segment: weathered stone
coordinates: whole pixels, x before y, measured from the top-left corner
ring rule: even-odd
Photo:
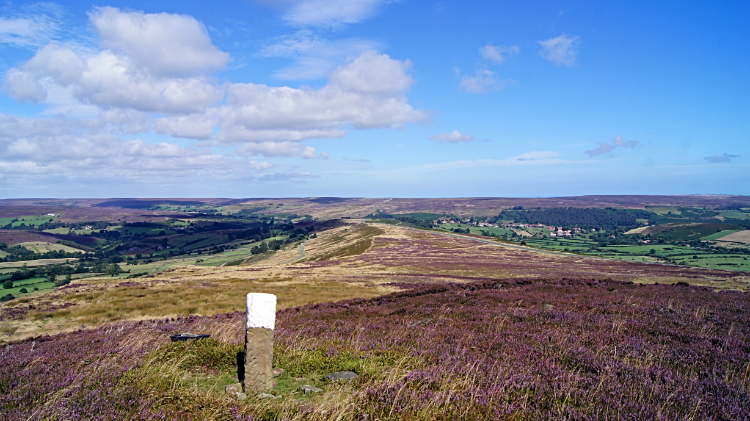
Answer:
[[[242,384],[240,383],[235,383],[237,384],[233,384],[227,385],[225,387],[225,392],[231,394],[242,393]]]
[[[244,391],[263,392],[271,390],[274,386],[272,369],[274,330],[275,326],[276,296],[272,294],[258,293],[249,293],[247,297],[247,313],[244,368]]]
[[[274,377],[278,377],[282,375],[285,371],[284,369],[278,368],[274,368],[272,371],[273,378]]]
[[[303,385],[299,388],[303,391],[302,392],[306,394],[311,393],[318,393],[323,391],[322,389],[311,385]]]
[[[245,374],[244,384],[246,391],[266,391],[273,389],[272,359],[273,357],[273,345],[274,331],[264,328],[251,328],[246,329]]]
[[[235,394],[235,396],[238,401],[243,401],[247,399],[247,395],[244,393],[239,393]]]
[[[277,396],[270,394],[266,393],[262,393],[258,395],[259,398],[266,399],[281,399],[281,396]]]
[[[347,381],[354,380],[360,377],[355,373],[350,371],[341,371],[343,372],[338,372],[327,374],[325,377],[331,380],[336,381]]]

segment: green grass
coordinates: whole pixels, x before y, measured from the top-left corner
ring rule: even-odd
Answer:
[[[485,231],[491,234],[495,234],[499,236],[507,235],[511,235],[514,231],[504,228],[482,227],[476,227],[472,225],[462,224],[440,224],[439,228],[449,231],[452,229],[459,228],[463,229],[470,228],[470,234],[483,235],[482,231]]]
[[[27,215],[23,216],[9,218],[0,218],[0,227],[11,223],[15,218],[17,221],[12,223],[12,226],[15,227],[19,226],[23,223],[27,226],[33,225],[32,226],[40,225],[52,221],[53,219],[52,217],[44,215]]]
[[[3,258],[9,255],[9,253],[0,250],[0,258]]]
[[[720,212],[720,216],[731,219],[750,219],[750,213],[746,212],[734,211],[722,211],[724,212]]]
[[[9,293],[13,295],[17,298],[21,298],[26,296],[33,295],[54,290],[55,288],[53,282],[47,282],[45,278],[32,278],[13,282],[15,287],[8,289],[0,289],[0,293],[4,295]],[[21,288],[25,288],[29,291],[26,293],[21,293],[19,292]],[[34,287],[38,288],[38,291],[33,291]]]
[[[681,211],[674,207],[648,207],[647,205],[647,210],[655,213],[659,215],[666,215],[671,213],[673,215],[681,215]]]

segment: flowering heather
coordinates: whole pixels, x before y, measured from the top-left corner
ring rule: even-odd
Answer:
[[[280,311],[277,316],[275,365],[288,370],[275,393],[285,396],[280,401],[251,398],[241,404],[190,379],[200,373],[233,374],[232,356],[243,340],[243,313],[174,320],[130,323],[10,344],[0,351],[0,412],[7,419],[340,419],[345,420],[570,419],[750,420],[750,301],[746,293],[718,292],[686,285],[641,285],[622,282],[566,279],[553,281],[509,280],[410,286],[414,289],[374,299],[310,305]],[[213,334],[211,341],[175,345],[168,343],[168,335],[184,331]],[[301,378],[324,389],[322,394],[313,398],[294,395],[288,385]],[[324,380],[325,373],[349,369],[362,375],[353,383],[339,384]]]

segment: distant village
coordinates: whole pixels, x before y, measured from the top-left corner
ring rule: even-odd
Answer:
[[[454,219],[444,218],[434,221],[438,224],[465,224],[479,227],[500,228],[530,228],[545,229],[549,231],[550,237],[558,237],[575,236],[580,234],[586,230],[580,228],[576,228],[565,230],[561,227],[550,226],[542,224],[526,224],[520,223],[498,224],[483,222],[472,221],[471,218],[459,219]],[[591,229],[590,232],[596,232],[596,229]]]

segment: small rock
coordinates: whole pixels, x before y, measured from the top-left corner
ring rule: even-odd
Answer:
[[[409,324],[408,327],[415,327],[422,324],[426,323],[432,320],[431,318],[427,318],[427,319],[420,320],[420,321]]]
[[[244,393],[239,393],[235,394],[237,400],[239,401],[243,401],[247,399],[247,395]]]
[[[278,377],[282,375],[285,371],[284,369],[278,368],[274,368],[272,371],[272,376],[274,377]]]
[[[331,380],[336,381],[347,381],[354,380],[360,377],[355,373],[350,371],[341,371],[343,372],[338,372],[327,374],[325,377]]]
[[[323,391],[322,389],[311,385],[303,385],[299,388],[301,389],[303,393],[307,394],[308,393],[318,393]]]
[[[277,396],[270,394],[266,393],[262,393],[257,396],[260,398],[265,398],[276,399],[280,399],[281,397],[282,396]]]
[[[242,393],[242,384],[240,383],[236,383],[234,384],[226,385],[225,388],[225,392],[231,394]]]
[[[545,304],[544,307],[546,310],[553,310],[554,308],[555,307],[551,304]]]

